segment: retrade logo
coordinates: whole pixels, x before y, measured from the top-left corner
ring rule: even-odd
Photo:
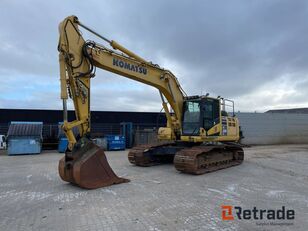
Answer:
[[[222,220],[234,220],[234,218],[232,214],[232,207],[234,206],[227,205],[223,205],[221,206],[222,212],[221,217],[222,215]]]
[[[244,209],[240,206],[222,205],[221,208],[221,218],[225,221],[238,219],[236,220],[290,220],[294,220],[295,218],[295,210],[291,209],[288,209],[284,206],[278,209],[260,209],[256,207],[254,207],[251,209]]]

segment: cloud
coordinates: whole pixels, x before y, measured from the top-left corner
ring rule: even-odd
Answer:
[[[280,0],[240,1],[165,1],[161,0],[149,1],[132,0],[128,2],[112,1],[113,0],[78,2],[72,0],[64,1],[43,1],[33,0],[24,2],[3,0],[1,4],[0,18],[3,23],[0,29],[0,79],[1,89],[0,108],[45,108],[60,109],[59,89],[58,54],[56,49],[58,40],[58,24],[64,17],[74,14],[84,23],[110,39],[114,39],[141,56],[174,72],[187,93],[192,95],[208,92],[215,96],[219,95],[236,100],[236,108],[241,111],[260,111],[280,107],[303,107],[308,105],[305,101],[308,97],[308,55],[307,50],[308,32],[307,28],[308,10],[308,2],[303,0],[295,1]],[[104,71],[98,71],[92,90],[92,108],[97,110],[160,111],[161,105],[157,90]],[[90,37],[98,41],[96,37]]]

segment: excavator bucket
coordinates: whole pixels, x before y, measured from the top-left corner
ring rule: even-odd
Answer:
[[[72,152],[66,152],[65,156],[59,161],[59,167],[58,165],[59,174],[62,180],[66,181],[87,189],[94,189],[111,185],[129,182],[128,179],[118,177],[113,171],[110,166],[105,155],[104,151],[90,140],[84,137],[85,138],[81,138],[75,146]]]

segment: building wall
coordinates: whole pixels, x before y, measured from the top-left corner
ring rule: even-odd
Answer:
[[[148,112],[135,112],[101,111],[91,111],[91,123],[119,123],[123,122],[144,123],[165,123],[166,119],[164,113]],[[7,124],[13,121],[41,121],[45,124],[56,124],[63,121],[63,112],[60,110],[45,110],[23,109],[0,109],[0,124]],[[70,121],[75,120],[74,111],[68,111],[68,120]]]
[[[241,142],[244,144],[295,144],[308,143],[308,114],[289,114],[267,113],[237,113],[243,133],[244,138]]]
[[[146,112],[127,112],[105,111],[91,111],[91,130],[94,137],[100,136],[108,134],[120,134],[120,122],[132,122],[135,128],[137,129],[158,127],[163,125],[166,123],[166,119],[164,113]],[[11,121],[43,121],[44,124],[43,129],[43,134],[44,140],[51,139],[56,139],[58,136],[58,123],[63,121],[63,113],[61,110],[17,109],[0,109],[0,134],[7,134],[8,128]],[[68,117],[69,121],[74,120],[74,111],[68,111]]]
[[[248,144],[277,144],[308,143],[308,114],[273,113],[237,113],[243,132],[244,138],[241,143]],[[102,134],[117,134],[120,130],[120,123],[124,121],[133,123],[135,130],[142,130],[145,128],[153,128],[157,126],[163,126],[166,120],[164,114],[154,113],[130,112],[93,112],[91,117],[92,125],[92,131],[96,137]],[[43,134],[44,139],[53,137],[57,139],[58,133],[58,122],[62,120],[62,111],[42,110],[3,109],[0,109],[0,134],[7,134],[8,126],[10,121],[44,121]],[[70,112],[70,117],[73,117],[73,112]]]

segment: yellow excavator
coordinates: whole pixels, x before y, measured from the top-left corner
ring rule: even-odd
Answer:
[[[244,158],[244,152],[239,143],[240,135],[239,121],[234,114],[234,102],[220,97],[215,98],[208,95],[194,96],[187,96],[175,76],[169,71],[140,57],[113,40],[109,40],[80,22],[76,16],[71,16],[64,19],[59,26],[60,37],[58,47],[60,68],[61,98],[63,102],[64,122],[62,128],[69,141],[68,150],[59,162],[59,175],[63,180],[77,185],[83,188],[92,189],[120,183],[128,182],[129,180],[117,176],[110,167],[103,150],[90,140],[90,83],[95,74],[95,69],[100,68],[119,75],[154,87],[158,89],[167,121],[166,127],[158,128],[158,140],[163,141],[158,144],[138,146],[131,149],[128,154],[129,162],[138,166],[150,166],[173,161],[175,168],[181,172],[193,174],[201,174],[241,164]],[[110,47],[91,41],[86,41],[82,35],[80,28],[82,28],[102,39]],[[67,101],[69,97],[73,100],[76,120],[69,122],[67,116]],[[78,127],[79,135],[75,136],[73,132],[73,127]],[[233,113],[226,113],[227,105],[232,107]]]

